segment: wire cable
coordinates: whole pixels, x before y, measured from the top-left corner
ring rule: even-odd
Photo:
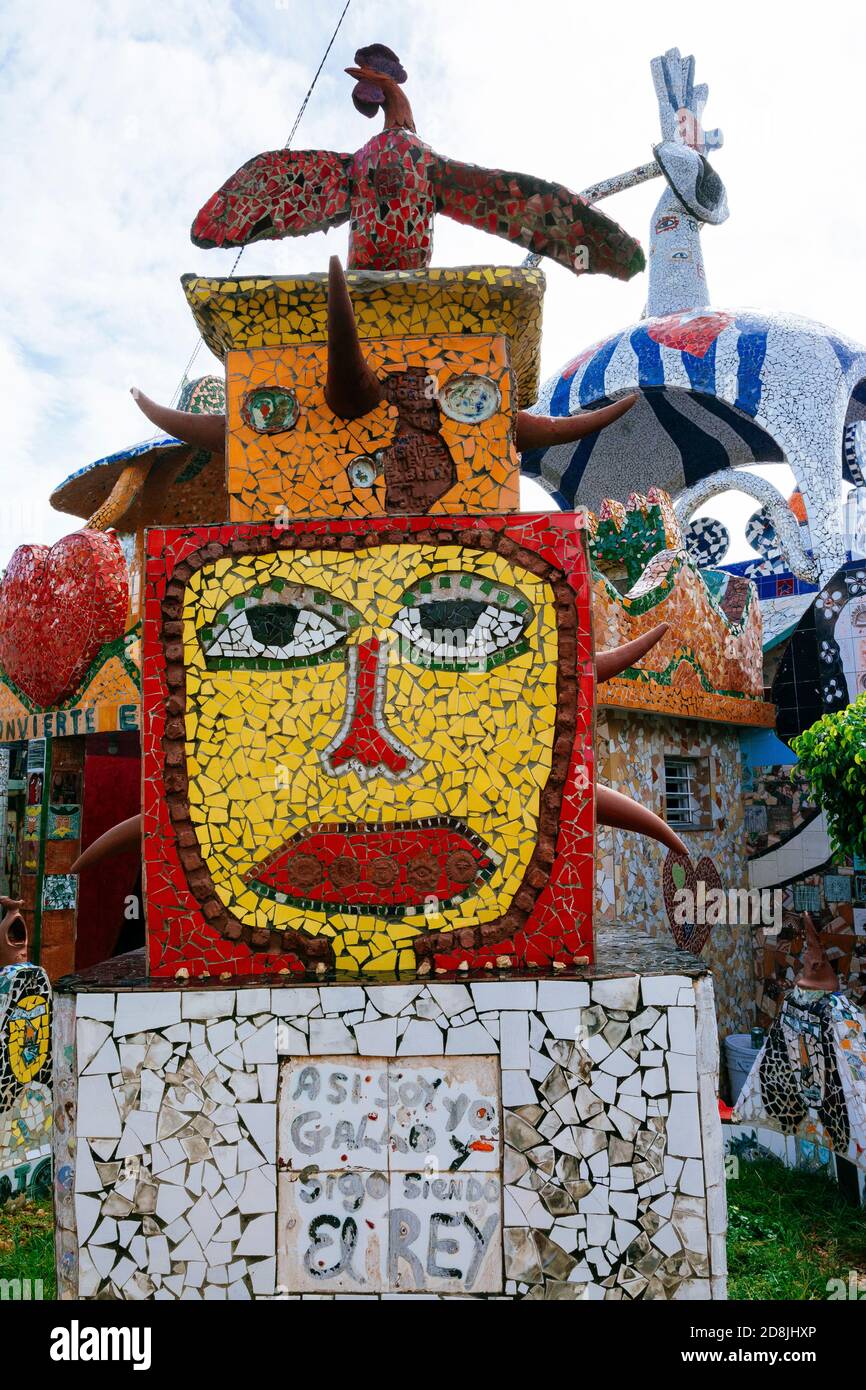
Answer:
[[[283,148],[290,148],[318,80],[351,4],[351,0],[346,0],[345,4],[317,69],[301,104],[288,137]],[[175,407],[189,378],[189,374],[203,345],[203,340],[200,335],[186,364],[170,405]],[[229,273],[229,277],[234,276],[244,251],[246,247],[241,246]]]

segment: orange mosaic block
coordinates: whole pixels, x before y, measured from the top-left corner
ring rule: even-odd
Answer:
[[[227,478],[231,521],[271,521],[291,518],[336,516],[358,518],[422,510],[419,505],[406,505],[406,488],[428,485],[439,494],[423,510],[430,515],[516,512],[519,498],[519,458],[513,440],[515,404],[509,345],[505,336],[488,334],[455,334],[432,337],[366,339],[363,348],[367,363],[392,396],[357,420],[344,420],[326,404],[327,344],[319,343],[230,351],[227,355]],[[426,443],[432,438],[439,458],[411,458],[411,442],[399,460],[396,441],[419,423],[422,413]],[[268,420],[251,411],[250,401],[262,401],[278,410],[281,402],[291,401],[291,424],[275,431],[265,428]],[[467,390],[474,395],[478,418],[460,419]],[[418,400],[394,398],[406,389],[407,382]],[[435,474],[445,468],[445,484],[436,484]]]
[[[512,266],[477,266],[473,267],[433,267],[417,271],[368,272],[348,270],[346,279],[355,309],[359,336],[363,340],[391,337],[404,339],[451,333],[502,335],[510,341],[518,407],[529,408],[538,396],[542,306],[546,280],[540,269]],[[182,277],[183,291],[207,347],[222,360],[231,349],[254,349],[327,340],[327,274],[314,274],[284,279]]]

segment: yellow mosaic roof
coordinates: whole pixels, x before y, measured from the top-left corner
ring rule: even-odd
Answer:
[[[544,276],[538,268],[508,267],[438,267],[422,271],[346,272],[361,339],[446,334],[503,334],[510,340],[520,408],[532,404],[537,397]],[[229,349],[248,349],[318,341],[326,339],[327,275],[314,274],[287,279],[182,277],[182,285],[198,327],[208,347],[221,359]]]

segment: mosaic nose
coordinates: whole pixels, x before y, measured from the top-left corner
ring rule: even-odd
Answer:
[[[349,648],[347,656],[346,707],[343,721],[336,737],[319,756],[328,775],[336,777],[354,772],[362,782],[379,775],[393,781],[404,780],[423,765],[423,760],[411,751],[387,726],[384,714],[389,647],[377,637],[371,637]]]

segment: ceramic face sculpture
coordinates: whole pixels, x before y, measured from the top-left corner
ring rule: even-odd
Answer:
[[[354,970],[416,968],[421,956],[449,950],[482,951],[546,932],[558,950],[577,949],[591,899],[592,789],[590,730],[592,681],[585,551],[573,517],[471,518],[409,518],[237,528],[151,534],[151,543],[181,557],[163,590],[159,635],[168,718],[155,688],[148,730],[162,735],[147,773],[156,836],[145,835],[148,900],[156,928],[168,901],[158,883],[174,853],[210,929],[224,939]],[[557,825],[572,829],[557,845]]]

